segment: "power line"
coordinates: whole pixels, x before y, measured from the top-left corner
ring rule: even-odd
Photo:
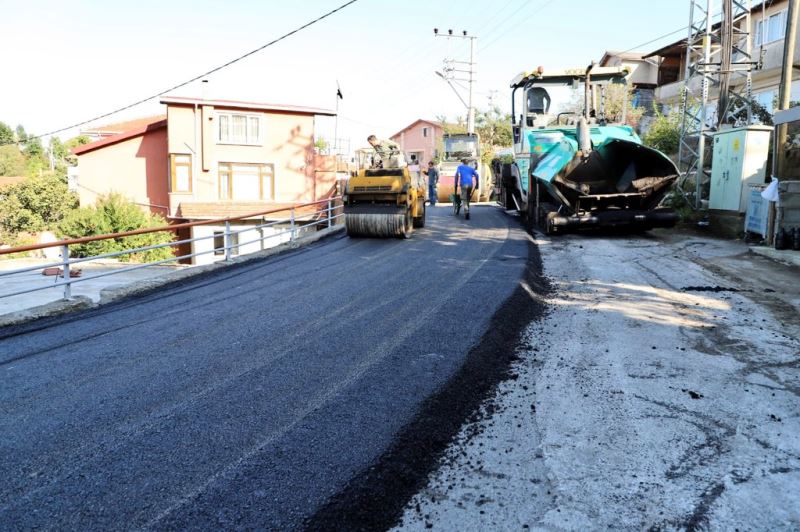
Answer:
[[[669,37],[680,32],[686,31],[690,26],[685,26],[651,40],[637,45],[620,53],[624,54],[638,49],[639,48],[643,47],[661,40],[667,37]]]
[[[208,76],[232,65],[277,43],[313,25],[353,4],[359,0],[349,0],[349,1],[305,24],[265,44],[223,64],[167,89],[137,101],[114,110],[77,123],[38,135],[33,135],[26,137],[29,139],[39,139],[43,137],[52,135],[90,123],[110,116],[137,106]],[[17,143],[6,143],[0,145],[15,144]]]
[[[482,53],[500,40],[508,36],[513,34],[512,30],[517,28],[521,24],[527,21],[530,17],[523,17],[509,28],[505,28],[505,31],[492,40],[481,49]],[[537,5],[534,10],[538,12],[546,8],[555,2],[555,0],[547,0]],[[496,28],[501,27],[505,22],[509,20],[520,11],[524,8],[530,6],[530,4],[525,3],[502,22]],[[493,29],[488,32],[491,33],[495,30]]]

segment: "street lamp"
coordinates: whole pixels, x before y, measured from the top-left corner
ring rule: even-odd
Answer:
[[[470,107],[469,105],[458,92],[456,88],[453,84],[448,77],[447,77],[442,73],[438,71],[433,72],[445,81],[450,86],[469,113]]]

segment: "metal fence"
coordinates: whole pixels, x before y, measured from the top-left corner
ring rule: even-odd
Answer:
[[[63,299],[70,299],[72,284],[149,267],[194,258],[202,255],[219,254],[222,258],[218,261],[230,261],[241,247],[288,235],[288,242],[292,242],[310,229],[329,228],[337,224],[337,220],[344,217],[341,195],[327,199],[239,216],[185,223],[118,233],[100,235],[4,249],[0,250],[0,255],[6,255],[59,247],[61,257],[60,261],[0,272],[0,288],[4,279],[18,274],[57,267],[58,273],[55,284],[35,287],[7,293],[0,292],[0,299],[63,286]],[[107,259],[169,247],[177,250],[179,246],[219,238],[216,234],[129,249],[88,257],[70,258],[70,246],[92,242],[160,232],[170,232],[177,235],[177,231],[194,227],[224,224],[222,246],[216,248],[216,242],[208,250],[180,255],[176,252],[173,257],[81,277],[71,277],[71,269],[74,265],[100,259]],[[261,237],[244,242],[239,242],[238,236],[245,232],[270,228],[279,229],[281,225],[286,228],[265,236],[262,231]],[[232,222],[253,220],[261,217],[263,223],[249,224],[241,229],[236,229]],[[281,213],[288,213],[279,219],[272,218]],[[265,221],[266,216],[271,218],[269,222]]]

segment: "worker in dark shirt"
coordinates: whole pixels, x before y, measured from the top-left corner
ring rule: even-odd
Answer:
[[[439,173],[433,161],[429,161],[428,165],[428,169],[424,172],[428,178],[428,196],[429,202],[431,206],[435,206],[437,199],[437,188],[439,177]]]
[[[468,159],[463,159],[462,164],[457,167],[454,182],[454,193],[458,195],[458,187],[461,186],[461,199],[465,214],[465,219],[470,220],[470,215],[469,209],[470,205],[470,199],[474,190],[479,189],[479,175],[476,169],[469,165]]]

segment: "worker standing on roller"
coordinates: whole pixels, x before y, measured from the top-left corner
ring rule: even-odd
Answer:
[[[469,159],[463,159],[462,164],[457,167],[454,182],[454,193],[458,195],[458,187],[461,186],[461,198],[465,214],[465,219],[470,220],[470,215],[469,209],[470,205],[470,199],[474,190],[479,188],[479,175],[476,169],[469,165]]]
[[[374,135],[370,135],[367,140],[370,145],[374,148],[381,161],[381,168],[396,168],[400,167],[400,164],[398,156],[400,152],[399,146],[391,140],[379,139]]]

